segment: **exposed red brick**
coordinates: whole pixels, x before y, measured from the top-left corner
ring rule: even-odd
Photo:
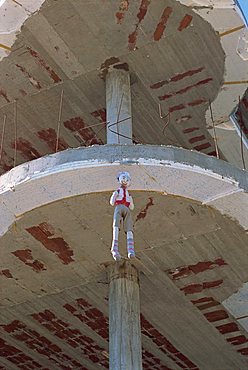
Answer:
[[[153,37],[155,41],[159,41],[161,38],[163,34],[166,27],[166,25],[172,12],[173,11],[171,7],[166,7],[163,12],[159,23],[158,24],[155,31],[153,35]]]
[[[27,370],[34,369],[40,369],[45,370],[38,362],[34,360],[29,356],[25,354],[20,350],[11,345],[10,345],[4,340],[0,338],[0,357],[2,357],[6,359],[17,366],[18,368],[23,369],[29,369]]]
[[[232,322],[222,325],[216,327],[216,328],[221,334],[225,334],[239,331],[238,325],[236,323]]]
[[[52,226],[45,222],[35,226],[25,229],[47,249],[58,256],[59,259],[65,264],[69,264],[69,263],[74,261],[75,260],[71,257],[73,256],[73,251],[67,243],[62,237],[55,237],[55,232]]]
[[[182,19],[178,28],[178,32],[179,30],[180,32],[185,29],[189,26],[193,18],[191,15],[187,14],[186,14],[183,19]]]
[[[198,87],[201,85],[207,84],[214,79],[210,78],[209,78],[200,81],[194,84],[188,86],[175,92],[164,94],[166,95],[160,96],[159,95],[159,100],[166,100],[177,95],[185,94],[187,92],[193,89],[194,88]],[[198,105],[198,101],[197,101],[189,103],[189,105],[195,104],[193,105]],[[204,101],[205,103],[205,100]]]
[[[182,290],[185,294],[185,295],[198,293],[204,291],[202,290],[218,287],[223,283],[223,280],[218,280],[216,281],[205,282],[201,284],[191,284],[184,287],[179,290]]]
[[[217,157],[217,152],[215,151],[211,151],[213,152],[207,153],[208,155]]]
[[[15,145],[15,143],[10,144],[12,145],[10,146],[14,149],[16,144],[16,150],[21,153],[22,156],[27,160],[31,160],[39,158],[41,155],[32,145],[29,141],[23,138],[18,138]]]
[[[243,348],[236,351],[243,355],[246,356],[248,356],[248,348]]]
[[[184,128],[183,133],[187,134],[192,132],[197,131],[201,128],[197,127],[192,127],[190,128],[185,129]]]
[[[106,368],[109,366],[108,361],[104,355],[103,356],[104,349],[96,344],[93,339],[85,335],[76,328],[71,327],[68,323],[56,317],[55,313],[49,310],[46,310],[41,312],[33,314],[32,313],[32,317],[37,321],[44,327],[50,331],[51,333],[67,343],[70,346],[74,348],[78,348],[83,352],[84,356],[94,363],[97,363],[102,366]],[[95,308],[91,310],[96,310]]]
[[[137,37],[138,33],[138,29],[140,24],[144,19],[148,10],[151,0],[141,0],[139,11],[137,14],[138,21],[136,25],[135,24],[135,29],[128,37],[128,46],[129,50],[134,50],[136,47]]]
[[[44,129],[37,132],[37,136],[47,144],[50,149],[54,152],[56,150],[57,140],[57,135],[56,131],[52,128],[46,128],[48,129]],[[69,146],[64,139],[60,137],[58,141],[58,150],[61,151],[66,149],[70,147]]]
[[[211,145],[208,141],[207,143],[202,144],[194,147],[195,150],[200,151],[208,148],[212,146]]]
[[[64,308],[93,330],[99,335],[103,338],[108,341],[108,319],[103,314],[103,313],[93,306],[83,298],[78,298],[75,302],[68,304],[70,303],[64,304]]]
[[[100,122],[105,123],[106,126],[106,109],[104,108],[100,108],[102,109],[99,109],[95,111],[91,112],[91,115],[95,118],[97,118]]]
[[[141,315],[141,330],[142,334],[149,338],[156,344],[158,348],[176,363],[179,367],[187,369],[187,368],[199,370],[196,365],[192,362],[184,355],[165,337],[156,329],[152,326],[152,324],[145,319],[143,315]],[[181,362],[177,361],[179,357]]]
[[[181,110],[186,108],[187,107],[183,104],[180,104],[175,106],[169,107],[169,112],[171,113],[175,111]]]
[[[174,279],[179,279],[188,276],[193,273],[194,274],[198,274],[205,271],[210,270],[214,268],[224,266],[228,264],[222,259],[220,258],[215,259],[217,260],[211,261],[202,261],[195,264],[194,265],[182,266],[176,268],[168,271],[169,275]]]
[[[9,270],[10,269],[3,269],[5,270],[0,270],[0,276],[5,276],[7,278],[13,278],[13,276]]]
[[[16,67],[23,73],[25,77],[27,77],[29,81],[32,86],[39,90],[42,88],[40,82],[35,79],[26,69],[26,68],[18,64],[16,64]]]
[[[152,89],[156,89],[160,88],[166,84],[170,83],[171,82],[177,82],[187,77],[190,77],[201,72],[205,69],[205,67],[202,67],[195,69],[183,72],[184,73],[177,74],[170,78],[166,80],[163,80],[151,85],[150,88]]]
[[[32,267],[32,269],[36,272],[40,272],[46,269],[43,263],[36,259],[34,260],[33,256],[32,255],[32,251],[29,249],[25,249],[21,250],[17,250],[11,253],[14,255],[18,258],[28,266]]]
[[[49,359],[50,362],[53,363],[60,368],[68,370],[68,369],[75,368],[82,370],[86,370],[80,363],[64,353],[61,348],[53,343],[48,339],[40,334],[36,331],[28,328],[25,324],[17,320],[16,320],[6,325],[2,325],[3,329],[10,334],[10,336],[26,345],[30,349]],[[0,342],[0,350],[1,348],[1,340]],[[28,369],[32,369],[31,365]],[[35,367],[40,367],[39,364]]]
[[[192,138],[189,139],[189,143],[193,144],[193,143],[205,140],[206,139],[205,135],[199,135],[201,136],[196,136]]]
[[[233,345],[240,345],[248,342],[248,339],[243,335],[238,335],[240,336],[231,337],[226,339],[227,341],[228,342],[232,344]]]
[[[124,18],[125,12],[128,11],[129,4],[129,0],[121,0],[119,7],[119,11],[116,14],[117,24],[121,24]]]
[[[229,318],[229,316],[225,310],[217,310],[219,311],[214,311],[205,313],[204,315],[209,322],[214,322],[222,320]]]
[[[154,205],[153,200],[152,196],[151,198],[150,196],[149,201],[146,205],[145,208],[140,211],[136,218],[136,222],[140,220],[145,218],[147,214],[148,208]]]
[[[85,145],[102,144],[102,141],[96,137],[96,134],[91,127],[87,127],[84,121],[81,117],[75,117],[71,119],[64,122],[64,127],[73,132],[76,139],[80,138],[81,139],[85,142]]]
[[[46,62],[40,57],[38,53],[29,47],[27,47],[27,49],[32,57],[34,57],[37,64],[45,69],[50,77],[54,82],[54,83],[58,83],[58,82],[62,81],[60,78],[50,66],[48,66]]]
[[[186,105],[191,106],[193,107],[194,106],[200,105],[207,102],[206,101],[205,99],[197,99],[197,100],[190,102]]]

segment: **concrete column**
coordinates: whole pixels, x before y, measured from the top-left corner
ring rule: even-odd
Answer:
[[[110,370],[142,370],[141,334],[140,321],[140,312],[139,289],[138,270],[128,261],[113,263],[109,268],[109,277],[110,281],[109,292],[109,348]]]
[[[132,125],[131,100],[130,77],[128,67],[125,63],[123,69],[117,69],[113,68],[109,70],[106,76],[106,104],[107,122],[109,122],[107,125],[107,144],[132,144]]]

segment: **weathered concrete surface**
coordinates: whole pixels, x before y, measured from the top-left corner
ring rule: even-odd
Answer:
[[[207,370],[220,369],[231,370],[236,369],[247,370],[247,339],[248,335],[223,305],[222,301],[229,297],[248,280],[248,259],[243,257],[247,255],[248,236],[239,225],[212,208],[191,199],[155,192],[131,190],[135,203],[133,214],[137,260],[135,264],[140,272],[140,286],[143,369],[165,369],[178,370],[183,368]],[[7,351],[4,359],[5,369],[16,369],[16,364],[21,365],[29,363],[22,353],[48,369],[60,369],[64,366],[92,370],[108,368],[108,280],[106,274],[106,266],[113,262],[110,251],[112,233],[111,229],[113,210],[109,203],[111,191],[80,195],[60,200],[32,210],[19,219],[0,240],[0,279],[1,288],[0,327],[1,337],[5,342],[21,352],[18,359]],[[126,256],[125,235],[120,232],[120,251]],[[115,165],[115,171],[121,166]],[[72,361],[77,361],[81,366]]]
[[[21,165],[0,178],[0,188],[1,210],[6,213],[6,218],[1,218],[0,225],[1,236],[5,233],[14,221],[31,210],[58,200],[81,194],[114,190],[114,178],[119,169],[128,170],[133,178],[132,185],[133,190],[157,191],[180,196],[199,201],[204,204],[208,204],[232,218],[237,220],[243,228],[248,229],[248,216],[247,212],[248,206],[248,175],[246,171],[237,169],[225,162],[198,153],[176,148],[156,146],[100,146],[84,149],[78,149],[66,151],[49,156]]]

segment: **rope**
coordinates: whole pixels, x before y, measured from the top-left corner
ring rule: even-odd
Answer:
[[[214,135],[214,139],[216,154],[218,159],[220,159],[219,154],[219,152],[217,142],[217,138],[216,133],[214,120],[213,115],[211,101],[209,101],[210,111],[211,119],[213,126]]]

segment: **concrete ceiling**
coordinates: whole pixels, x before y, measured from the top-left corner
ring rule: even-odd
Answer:
[[[9,230],[0,240],[3,285],[1,315],[1,350],[5,356],[1,361],[3,368],[41,369],[102,369],[108,367],[108,296],[106,268],[111,261],[109,247],[111,240],[112,209],[108,204],[110,192],[76,197],[50,204],[28,213]],[[181,197],[166,196],[152,192],[133,192],[136,208],[134,212],[135,228],[135,240],[138,259],[136,263],[140,271],[143,355],[144,369],[247,369],[247,333],[237,325],[236,321],[220,303],[235,292],[248,278],[248,261],[243,256],[247,254],[248,236],[237,224],[211,208]],[[123,234],[121,240],[121,252],[125,256],[125,242]]]

